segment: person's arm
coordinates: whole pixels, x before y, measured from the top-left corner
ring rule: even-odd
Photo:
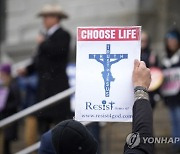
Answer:
[[[32,74],[36,72],[36,66],[35,62],[37,58],[38,55],[37,55],[32,58],[32,62],[30,64],[23,68],[17,70],[18,77],[19,76],[27,76]]]
[[[26,72],[26,75],[31,75],[32,74],[36,71],[35,62],[33,58],[33,62],[25,68]]]
[[[103,64],[103,60],[100,60],[100,58],[95,58],[96,60],[102,64]]]
[[[140,62],[136,60],[134,65],[133,78],[133,83],[135,88],[135,92],[134,94],[135,98],[135,102],[133,108],[133,118],[132,135],[130,135],[128,140],[124,148],[124,153],[127,154],[153,154],[154,147],[153,144],[147,143],[146,142],[147,137],[152,137],[153,135],[153,126],[152,109],[149,100],[147,91],[146,91],[149,87],[151,81],[151,77],[149,69],[146,66],[144,62]],[[134,139],[133,141],[133,137],[135,137]]]
[[[118,59],[110,62],[111,65],[115,63],[116,63],[122,59]]]

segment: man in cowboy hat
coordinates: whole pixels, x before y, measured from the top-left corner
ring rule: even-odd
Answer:
[[[19,71],[19,75],[27,75],[37,71],[39,81],[38,85],[37,102],[39,102],[47,98],[52,96],[65,90],[69,88],[68,82],[68,78],[66,74],[66,67],[68,60],[68,56],[70,41],[70,34],[61,27],[60,22],[64,19],[69,18],[62,10],[59,6],[55,5],[45,5],[41,11],[39,12],[38,16],[42,18],[43,23],[45,31],[39,36],[37,40],[39,44],[38,50],[36,55],[33,60],[33,63],[24,69]],[[70,117],[70,103],[69,98],[62,102],[53,106],[47,107],[49,108],[40,111],[36,114],[38,121],[40,133],[47,131],[52,123],[57,123]]]
[[[67,19],[68,17],[68,15],[62,10],[60,6],[56,5],[52,5],[48,4],[47,5],[46,4],[38,14],[38,17],[42,17],[43,20],[43,24],[45,29],[44,36],[42,35],[41,34],[37,40],[39,44],[40,43],[43,41],[44,41],[45,37],[47,37],[51,35],[59,28],[60,28],[59,24],[62,19]]]

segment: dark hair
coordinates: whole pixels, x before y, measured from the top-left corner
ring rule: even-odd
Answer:
[[[168,58],[169,57],[173,56],[172,55],[172,54],[167,44],[167,40],[170,38],[174,38],[177,39],[179,46],[180,48],[180,31],[179,33],[178,29],[175,28],[170,30],[166,33],[165,38],[165,45]]]

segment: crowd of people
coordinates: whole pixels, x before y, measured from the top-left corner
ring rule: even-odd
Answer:
[[[26,67],[17,71],[18,75],[15,79],[12,75],[11,66],[10,64],[1,64],[0,69],[0,120],[1,120],[20,111],[69,88],[68,79],[66,72],[66,68],[68,64],[68,59],[70,47],[71,35],[61,26],[61,21],[68,18],[67,14],[61,10],[60,6],[54,5],[46,5],[37,16],[42,18],[44,28],[39,34],[37,39],[38,45],[36,53],[32,59],[32,63]],[[142,103],[146,104],[150,101],[151,106],[153,109],[156,107],[157,101],[161,98],[165,103],[169,110],[172,129],[172,137],[180,137],[180,32],[176,29],[171,29],[165,36],[164,42],[165,50],[163,59],[159,60],[157,55],[151,49],[151,41],[148,33],[142,31],[141,54],[141,60],[145,62],[144,67],[150,68],[155,67],[162,71],[164,79],[162,84],[148,93],[149,93],[149,101]],[[26,117],[24,121],[25,135],[26,146],[36,143],[38,134],[42,135],[55,125],[64,120],[73,118],[73,113],[70,109],[70,98],[66,98],[62,102],[39,111]],[[58,143],[68,141],[58,141],[56,134],[60,133],[62,126],[67,124],[75,123],[76,129],[80,128],[85,134],[87,133],[91,141],[87,141],[87,144],[92,142],[92,147],[90,154],[101,153],[97,149],[97,141],[100,142],[99,136],[100,130],[98,123],[91,124],[89,127],[90,133],[81,125],[76,123],[75,121],[66,121],[54,127],[51,132],[54,137],[52,142],[55,146],[55,150],[58,154],[62,149],[58,148]],[[18,127],[17,123],[13,123],[13,124],[4,129],[4,154],[11,154],[10,147],[11,141],[17,138]],[[152,154],[153,145],[147,145],[133,151],[135,153],[144,153],[141,151],[146,151],[147,153]],[[148,137],[153,135],[151,129],[152,125],[152,121],[143,121],[141,122],[148,123],[149,128],[147,133]],[[180,151],[180,142],[174,145],[175,151]],[[130,150],[126,144],[125,149],[125,153],[132,153],[131,148]],[[140,131],[137,122],[137,127],[133,128],[133,132]],[[142,111],[146,115],[148,112],[151,120],[151,113],[150,109],[145,113]],[[65,149],[64,154],[68,152],[65,150],[70,150],[67,145],[67,149]],[[136,122],[139,117],[138,117],[132,121]],[[136,85],[144,87],[141,83]],[[91,133],[95,136],[95,140],[91,135]],[[150,85],[145,85],[146,89]],[[80,151],[85,147],[80,147]],[[134,104],[138,106],[139,102]],[[83,146],[87,146],[85,142]],[[71,140],[71,135],[68,139]],[[136,113],[137,116],[140,113]],[[144,108],[143,110],[148,110]],[[43,150],[41,145],[41,150]]]

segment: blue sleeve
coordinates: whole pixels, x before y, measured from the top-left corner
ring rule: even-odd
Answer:
[[[51,136],[51,131],[50,131],[46,132],[46,133],[42,135],[41,140],[40,149],[39,147],[38,154],[56,154],[56,153],[53,146]]]

